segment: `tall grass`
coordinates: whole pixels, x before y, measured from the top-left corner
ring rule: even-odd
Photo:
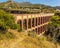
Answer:
[[[0,40],[6,39],[10,39],[15,38],[15,35],[10,32],[6,32],[5,34],[1,33],[0,34]]]

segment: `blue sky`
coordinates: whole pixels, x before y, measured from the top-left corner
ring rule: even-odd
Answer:
[[[60,0],[16,0],[17,2],[21,2],[25,1],[33,3],[42,4],[44,4],[52,6],[60,6]],[[5,0],[0,0],[0,2],[3,2],[7,0]]]

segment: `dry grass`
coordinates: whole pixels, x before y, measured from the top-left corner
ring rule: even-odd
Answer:
[[[47,39],[43,36],[37,36],[35,37],[34,35],[34,37],[26,35],[26,33],[24,32],[20,32],[20,33],[15,31],[11,32],[16,36],[16,38],[10,39],[6,39],[0,40],[0,48],[55,48],[55,45],[52,43],[46,40]]]

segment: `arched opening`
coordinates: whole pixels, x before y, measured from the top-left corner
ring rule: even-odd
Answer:
[[[31,28],[31,19],[28,19],[28,28]]]
[[[38,25],[40,25],[40,16],[38,20]]]
[[[27,20],[25,18],[23,21],[23,26],[24,30],[27,30]]]
[[[18,20],[17,23],[18,25],[19,23],[21,30],[22,28],[22,20]]]
[[[36,19],[36,27],[37,25],[37,17]]]
[[[34,27],[34,18],[32,18],[32,27]]]

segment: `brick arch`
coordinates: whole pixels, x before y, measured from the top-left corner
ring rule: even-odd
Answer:
[[[49,20],[53,14],[52,15],[48,14],[49,15],[45,14],[42,14],[41,16],[41,13],[39,17],[37,13],[37,15],[30,15],[32,14],[26,15],[27,14],[23,15],[19,15],[15,16],[16,20],[16,23],[20,25],[21,29],[27,31],[27,32],[30,31],[34,31],[38,34],[40,34],[40,33],[45,31],[45,27],[47,27],[44,25],[47,25],[49,21]]]

